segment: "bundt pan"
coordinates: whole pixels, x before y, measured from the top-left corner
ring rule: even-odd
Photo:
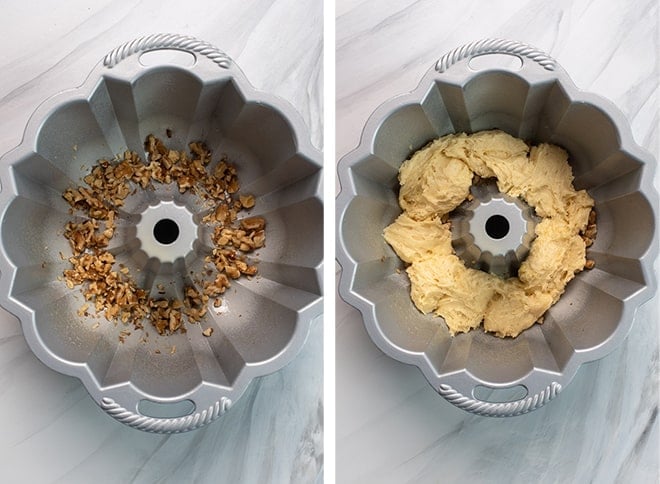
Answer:
[[[135,429],[172,434],[198,428],[218,418],[239,398],[253,378],[278,370],[292,360],[307,339],[311,320],[321,313],[322,215],[320,153],[312,147],[305,125],[293,108],[278,98],[255,90],[232,60],[212,45],[187,36],[156,34],[127,43],[107,54],[81,87],[58,94],[41,105],[29,121],[21,145],[3,157],[0,164],[1,278],[2,305],[19,318],[28,344],[39,359],[56,371],[80,378],[94,400],[111,416]],[[72,254],[67,240],[62,236],[64,224],[73,217],[62,194],[66,188],[78,185],[94,163],[129,149],[144,155],[144,139],[151,133],[162,138],[171,149],[186,150],[190,141],[204,141],[213,151],[214,160],[224,153],[237,167],[242,193],[255,194],[256,205],[249,215],[262,215],[266,221],[266,246],[258,251],[258,276],[235,280],[224,296],[221,310],[211,307],[201,324],[187,324],[188,333],[160,337],[147,321],[144,326],[150,337],[136,330],[122,344],[117,336],[123,327],[95,317],[80,317],[77,313],[84,301],[78,289],[69,289],[58,278],[70,263],[59,256]],[[152,190],[139,190],[127,200],[110,249],[148,291],[167,281],[179,292],[191,271],[200,271],[210,248],[202,242],[207,228],[199,223],[201,206],[166,185]],[[178,225],[178,240],[159,240],[154,227],[165,218]],[[150,54],[149,67],[144,53],[169,50],[171,59],[165,63],[161,54]],[[211,337],[202,336],[202,328],[214,328]],[[183,67],[179,55],[189,59]]]
[[[397,360],[418,366],[434,388],[453,405],[478,415],[502,417],[523,414],[540,407],[556,396],[571,381],[581,364],[604,357],[623,341],[630,329],[637,308],[652,297],[656,286],[652,266],[657,253],[657,194],[652,185],[656,161],[634,142],[629,125],[619,109],[600,97],[579,91],[553,59],[531,47],[517,42],[496,39],[470,43],[443,56],[414,91],[383,104],[368,120],[358,147],[339,162],[339,175],[342,189],[337,201],[338,259],[343,269],[339,287],[340,296],[361,311],[368,334],[382,351]],[[595,200],[599,235],[586,254],[596,267],[578,274],[559,301],[546,313],[543,324],[536,324],[516,338],[500,339],[479,329],[452,337],[441,317],[419,313],[410,298],[409,283],[404,264],[382,237],[383,230],[401,213],[397,200],[398,170],[403,161],[431,140],[450,133],[496,129],[535,143],[548,142],[563,146],[569,153],[576,189],[586,189]],[[535,216],[516,206],[518,200],[506,200],[486,186],[472,191],[476,199],[453,215],[461,222],[452,225],[455,248],[466,264],[488,270],[495,266],[503,275],[526,255],[525,235]],[[496,215],[506,218],[513,233],[510,248],[495,240],[483,258],[470,242],[488,239],[489,227],[474,227]],[[494,62],[518,57],[519,67],[473,68],[475,61],[489,54]]]

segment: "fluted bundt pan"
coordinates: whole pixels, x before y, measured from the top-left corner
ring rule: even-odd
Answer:
[[[511,416],[529,412],[545,404],[570,382],[581,364],[604,357],[623,341],[630,330],[637,307],[652,297],[656,287],[652,266],[658,250],[657,217],[658,196],[652,185],[656,161],[635,143],[623,113],[603,98],[579,91],[553,59],[530,46],[507,40],[485,40],[463,46],[442,57],[413,92],[396,98],[379,107],[366,124],[359,147],[341,160],[338,170],[342,189],[337,201],[338,257],[342,270],[339,290],[342,297],[361,311],[370,337],[385,353],[398,360],[418,366],[435,389],[451,403],[473,413],[490,416]],[[410,284],[403,264],[383,238],[383,230],[402,212],[398,204],[398,169],[403,161],[430,141],[450,133],[475,132],[497,128],[534,144],[549,142],[567,149],[577,189],[586,189],[594,200],[599,232],[586,257],[596,262],[594,269],[579,273],[556,304],[545,315],[543,324],[536,324],[516,338],[501,339],[477,330],[452,337],[440,316],[420,314],[410,299]],[[533,243],[535,216],[522,201],[506,197],[489,186],[473,186],[474,199],[452,214],[452,245],[466,265],[506,276],[514,274]],[[473,69],[471,60],[490,53],[517,57],[522,65],[516,70],[509,67]]]
[[[113,417],[133,427],[154,432],[180,432],[197,428],[216,419],[241,395],[253,378],[278,370],[296,355],[308,335],[310,321],[321,312],[322,217],[320,154],[312,147],[303,121],[289,105],[271,95],[254,90],[236,65],[222,52],[205,42],[177,35],[161,34],[138,39],[113,50],[93,71],[82,87],[61,93],[42,104],[30,120],[21,145],[3,157],[0,164],[1,272],[2,305],[20,319],[28,345],[47,366],[81,380],[94,400]],[[187,150],[189,141],[204,141],[216,159],[223,154],[236,165],[242,192],[255,195],[256,205],[248,214],[266,219],[266,244],[251,259],[259,268],[257,277],[236,279],[223,297],[219,309],[210,302],[206,316],[199,324],[187,323],[187,332],[160,336],[150,324],[120,339],[124,326],[78,312],[84,301],[78,288],[69,289],[59,276],[69,265],[70,246],[63,234],[65,224],[81,214],[72,215],[62,193],[68,188],[82,184],[81,179],[99,159],[109,159],[130,149],[145,157],[144,139],[151,133],[163,139],[170,149]],[[201,221],[205,208],[191,193],[180,194],[175,185],[156,184],[153,190],[137,190],[121,209],[109,249],[146,291],[181,298],[184,285],[194,285],[210,250],[208,228]],[[140,61],[144,53],[162,49],[188,52],[193,65],[185,66],[169,62],[146,66]],[[214,331],[208,338],[201,331],[209,327]]]

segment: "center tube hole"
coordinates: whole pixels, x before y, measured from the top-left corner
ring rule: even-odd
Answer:
[[[508,220],[504,216],[500,215],[493,215],[486,221],[485,228],[486,232],[488,236],[494,239],[501,239],[507,235],[509,231],[510,227]]]
[[[169,245],[176,241],[179,235],[179,228],[178,224],[174,221],[170,219],[165,218],[158,221],[155,225],[153,229],[153,234],[155,239],[160,243],[164,245]]]

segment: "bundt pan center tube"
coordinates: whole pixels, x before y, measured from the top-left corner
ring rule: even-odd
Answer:
[[[0,279],[2,305],[20,319],[27,343],[38,358],[54,370],[80,379],[92,397],[109,415],[132,427],[150,432],[171,433],[196,429],[217,419],[242,395],[252,379],[279,370],[296,356],[308,336],[311,320],[321,314],[322,228],[321,155],[311,144],[305,124],[292,107],[277,97],[254,90],[236,64],[218,48],[192,37],[170,34],[154,34],[129,42],[111,51],[94,69],[81,87],[60,93],[43,103],[30,118],[21,145],[0,159],[0,218],[1,222]],[[247,256],[257,266],[257,276],[234,279],[217,308],[212,298],[202,321],[185,323],[187,331],[160,336],[147,320],[142,331],[79,312],[85,301],[78,287],[69,289],[60,276],[70,265],[71,248],[63,233],[66,222],[85,220],[79,212],[71,213],[62,192],[78,185],[100,159],[110,160],[130,149],[145,159],[145,140],[150,133],[163,140],[169,149],[187,151],[189,143],[201,141],[212,150],[211,167],[223,156],[236,166],[241,193],[254,195],[254,207],[238,212],[238,219],[258,216],[266,220],[266,245]],[[181,193],[175,184],[154,183],[150,190],[137,187],[117,213],[115,234],[107,249],[145,291],[175,300],[182,298],[183,287],[199,285],[214,229],[202,221],[208,208],[191,191]]]
[[[337,199],[337,256],[342,269],[339,287],[341,297],[361,311],[369,336],[382,351],[397,360],[418,366],[435,390],[457,407],[482,416],[505,417],[527,413],[548,403],[571,381],[581,364],[604,357],[623,341],[630,330],[638,307],[652,297],[657,286],[652,267],[658,251],[657,218],[658,195],[652,184],[656,161],[635,143],[626,117],[609,100],[578,90],[554,59],[533,47],[512,40],[488,39],[461,46],[440,58],[411,93],[394,98],[378,108],[367,121],[358,147],[340,160],[338,168],[341,191]],[[516,338],[501,339],[478,329],[452,337],[442,317],[421,313],[410,299],[410,283],[403,263],[383,238],[383,230],[400,215],[398,171],[403,161],[432,140],[453,133],[473,133],[496,128],[531,144],[552,143],[567,150],[576,190],[586,189],[595,202],[598,234],[586,255],[596,266],[577,274],[557,303],[544,314],[542,324],[535,324]],[[529,251],[538,217],[522,200],[512,199],[486,183],[472,186],[473,199],[462,204],[451,216],[453,249],[467,266],[506,277],[513,276]],[[480,68],[488,55],[498,66]],[[517,67],[511,67],[506,58],[517,61]]]

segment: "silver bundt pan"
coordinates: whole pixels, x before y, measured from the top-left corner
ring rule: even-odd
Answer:
[[[505,417],[522,414],[543,406],[569,383],[581,364],[604,357],[623,341],[630,330],[637,307],[652,297],[656,287],[653,265],[658,250],[657,217],[658,196],[652,185],[656,161],[634,142],[628,123],[620,111],[605,99],[579,91],[553,59],[529,46],[516,42],[496,39],[476,42],[452,51],[439,60],[413,92],[388,101],[374,112],[365,126],[359,147],[341,159],[338,170],[342,189],[337,199],[338,259],[343,269],[338,292],[347,302],[361,311],[369,335],[381,350],[393,358],[419,367],[432,386],[452,404],[479,415]],[[431,140],[450,133],[479,131],[496,128],[534,143],[550,142],[568,149],[577,189],[586,189],[595,200],[599,233],[587,256],[595,261],[595,269],[578,274],[559,301],[546,313],[543,325],[536,324],[515,339],[500,339],[478,330],[452,338],[440,317],[420,313],[412,303],[404,264],[383,239],[383,229],[399,215],[397,173],[402,162]],[[487,54],[506,54],[520,58],[520,70],[504,68],[471,69],[470,60]]]
[[[310,321],[321,313],[322,232],[321,154],[311,146],[305,124],[293,108],[278,98],[253,89],[237,66],[222,51],[194,38],[170,34],[157,34],[138,39],[113,50],[93,71],[82,86],[56,95],[41,105],[29,121],[21,145],[3,157],[0,162],[1,304],[20,319],[26,340],[37,357],[52,369],[79,378],[97,403],[113,417],[130,426],[152,432],[182,432],[203,426],[222,415],[254,378],[280,369],[296,355],[308,336]],[[146,322],[147,342],[141,341],[144,332],[134,331],[122,345],[117,338],[122,326],[76,314],[84,300],[77,290],[69,290],[58,278],[69,263],[59,255],[71,253],[67,240],[62,236],[64,224],[71,219],[62,191],[78,184],[94,162],[129,149],[144,154],[143,142],[150,132],[159,136],[173,149],[186,149],[190,141],[203,140],[213,151],[214,159],[225,153],[237,166],[242,192],[256,195],[256,205],[249,215],[262,215],[267,221],[266,246],[258,251],[258,277],[236,280],[224,296],[221,310],[211,307],[200,325],[188,325],[187,333],[160,337]],[[149,290],[161,283],[180,291],[190,271],[200,271],[209,248],[204,242],[209,229],[198,223],[200,204],[166,185],[151,191],[139,191],[127,201],[110,249]],[[160,60],[147,68],[140,60],[145,52],[165,49],[189,52],[193,61],[189,68]],[[171,218],[180,225],[180,240],[165,248],[153,239],[153,225],[163,218]],[[212,337],[202,336],[201,329],[214,327]]]

